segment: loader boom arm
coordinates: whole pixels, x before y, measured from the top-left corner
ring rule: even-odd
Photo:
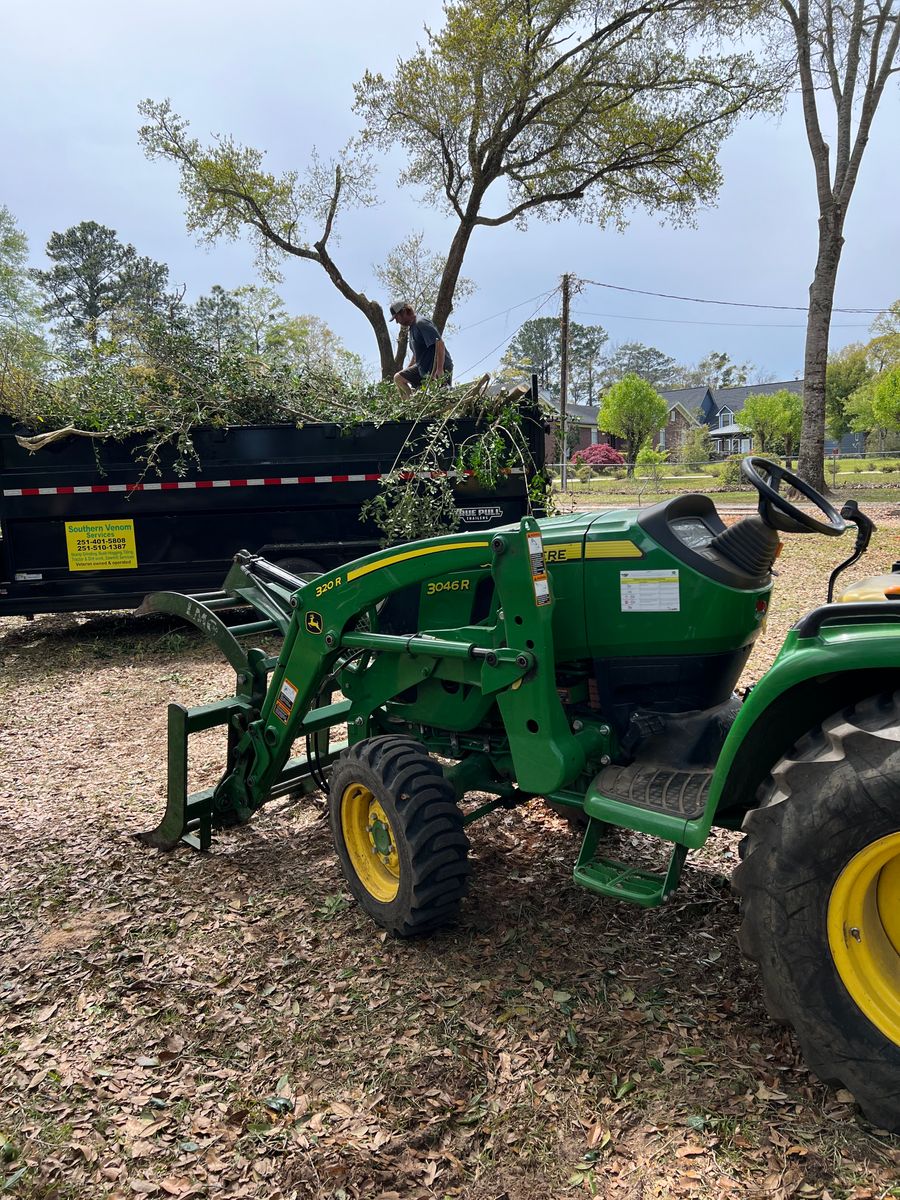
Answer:
[[[213,824],[246,819],[280,789],[297,738],[319,738],[327,746],[329,729],[346,723],[350,743],[369,735],[374,711],[428,677],[460,680],[497,699],[519,788],[528,793],[550,792],[575,778],[583,768],[588,749],[584,735],[573,734],[556,690],[552,621],[553,597],[544,564],[540,529],[532,518],[524,518],[519,527],[478,534],[452,535],[370,555],[303,584],[254,555],[239,554],[223,588],[236,602],[248,600],[286,634],[275,663],[256,652],[255,662],[272,669],[264,695],[258,678],[253,692],[258,707],[248,706],[247,689],[239,674],[238,695],[222,709],[221,722],[229,725],[229,763],[220,783],[204,798]],[[377,607],[388,596],[448,573],[489,571],[496,591],[495,619],[447,631],[421,632],[409,636],[377,632]],[[181,783],[174,798],[169,795],[169,808],[185,807],[184,817],[166,810],[167,842],[192,806]],[[191,723],[178,718],[176,739],[185,739]],[[332,701],[339,674],[343,697]]]

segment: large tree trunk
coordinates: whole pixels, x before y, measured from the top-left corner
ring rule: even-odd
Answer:
[[[843,241],[841,214],[833,210],[820,216],[818,252],[815,274],[809,290],[810,300],[804,362],[803,416],[798,461],[798,473],[802,479],[821,492],[828,494],[824,470],[825,389],[830,326],[836,281]]]
[[[467,216],[460,222],[451,244],[439,288],[432,319],[441,333],[453,309],[453,298],[469,241],[475,226],[475,219]]]

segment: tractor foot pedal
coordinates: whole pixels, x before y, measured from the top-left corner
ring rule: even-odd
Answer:
[[[613,899],[623,900],[648,908],[661,905],[677,887],[688,847],[678,844],[673,845],[668,868],[664,874],[632,866],[609,859],[595,857],[596,848],[605,824],[591,818],[574,871],[574,880],[588,889]]]
[[[713,774],[713,768],[680,769],[644,759],[626,766],[610,765],[603,768],[594,779],[589,789],[589,798],[600,796],[634,807],[687,820],[697,819],[703,815]]]

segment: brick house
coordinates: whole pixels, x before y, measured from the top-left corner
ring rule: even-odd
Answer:
[[[652,448],[677,455],[688,432],[699,427],[700,422],[698,418],[700,407],[710,391],[707,387],[662,391],[658,393],[666,400],[668,407],[666,421],[662,428],[652,436]]]
[[[617,446],[617,439],[598,430],[596,422],[598,408],[569,402],[566,407],[567,421],[568,462],[575,452],[602,441]],[[559,431],[559,398],[540,390],[539,397],[542,409],[547,414],[548,424],[545,443],[546,462],[551,463],[560,462]]]

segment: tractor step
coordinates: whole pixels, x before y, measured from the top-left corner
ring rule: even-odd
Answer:
[[[661,905],[677,887],[687,852],[687,846],[674,844],[668,866],[664,874],[628,865],[614,860],[595,857],[596,847],[605,827],[603,822],[590,819],[581,850],[574,871],[574,880],[588,889],[613,899],[623,900],[648,908]]]
[[[592,813],[591,804],[601,803],[604,798],[641,809],[687,820],[695,820],[703,815],[713,774],[713,768],[680,769],[644,760],[626,766],[610,765],[603,768],[592,781],[585,806],[588,815],[602,816],[601,812]]]

